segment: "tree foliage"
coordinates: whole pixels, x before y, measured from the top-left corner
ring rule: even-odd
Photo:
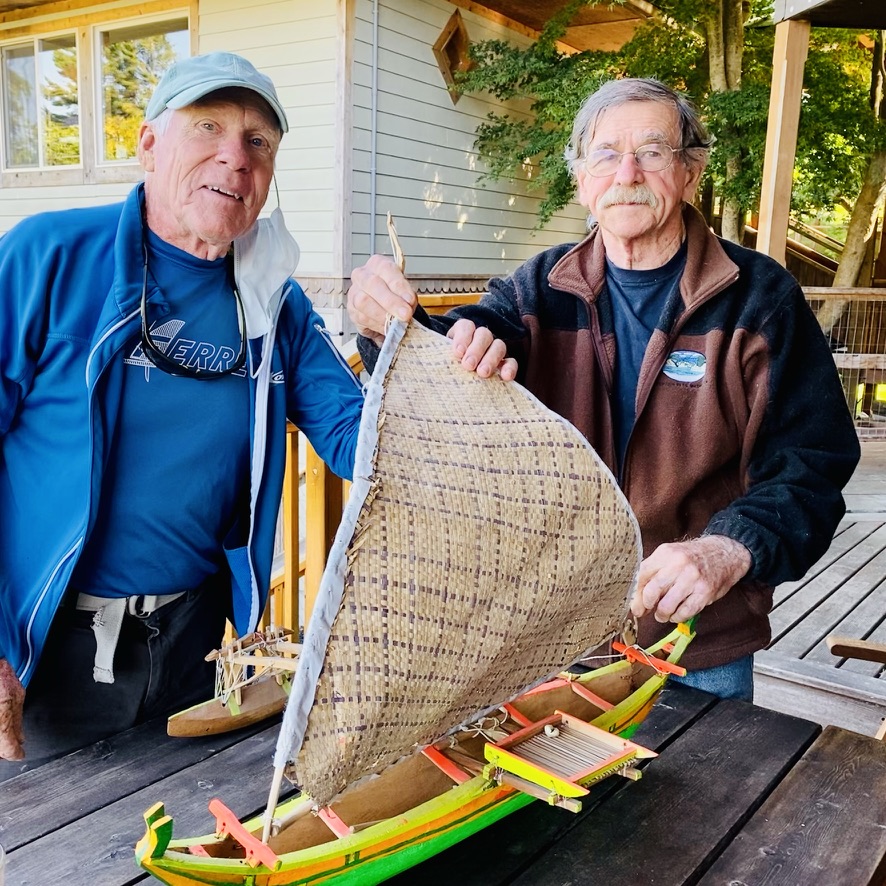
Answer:
[[[457,79],[461,92],[487,91],[500,100],[517,106],[517,111],[500,114],[490,112],[476,130],[476,146],[487,167],[486,177],[490,179],[526,179],[529,189],[543,192],[538,219],[542,225],[571,199],[574,188],[562,157],[571,129],[573,119],[585,97],[607,80],[617,75],[616,57],[609,53],[588,52],[571,55],[562,53],[555,44],[564,34],[568,23],[585,0],[574,0],[550,20],[538,40],[523,50],[499,39],[471,45],[472,67]]]
[[[104,156],[108,159],[127,159],[135,156],[138,132],[149,99],[161,75],[175,60],[175,50],[165,34],[109,42],[102,50],[102,128],[104,139]],[[77,113],[78,105],[77,53],[75,47],[56,49],[53,53],[53,63],[57,75],[56,79],[43,85],[43,95],[51,108],[46,115],[46,165],[60,165],[79,162],[79,146],[78,123],[69,122]]]
[[[126,159],[135,156],[139,126],[151,95],[163,73],[175,60],[175,51],[166,35],[159,34],[112,43],[104,48],[102,64],[102,79],[104,115],[105,156],[109,159]]]
[[[77,56],[75,47],[54,49],[52,56],[53,65],[58,80],[47,80],[41,85],[43,97],[48,107],[44,109],[45,154],[44,163],[49,166],[77,165],[80,161],[80,137]]]
[[[836,205],[851,207],[860,191],[870,156],[886,146],[886,126],[872,111],[870,105],[871,53],[859,42],[859,33],[840,29],[813,29],[804,80],[804,101],[802,106],[792,203],[797,210],[810,212]]]
[[[537,42],[522,50],[500,40],[472,45],[473,67],[458,79],[461,92],[488,92],[518,111],[492,112],[476,131],[476,145],[490,179],[526,180],[542,194],[538,222],[541,227],[572,198],[574,190],[562,157],[574,116],[585,97],[604,81],[619,76],[654,77],[690,96],[697,104],[716,139],[706,177],[720,197],[743,212],[756,208],[759,198],[767,125],[774,27],[767,22],[771,13],[769,0],[752,0],[743,12],[741,70],[737,88],[715,90],[711,84],[711,37],[727,17],[728,0],[666,0],[656,5],[662,14],[644,22],[620,52],[563,53],[557,47],[568,23],[582,5],[594,5],[594,0],[575,0],[549,21]],[[795,208],[812,212],[838,203],[851,204],[857,194],[871,151],[882,143],[884,126],[873,118],[867,105],[870,80],[870,53],[859,41],[859,31],[813,29],[807,65],[796,168]]]

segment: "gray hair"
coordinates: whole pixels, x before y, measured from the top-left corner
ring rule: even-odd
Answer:
[[[693,103],[679,93],[657,80],[644,78],[626,78],[606,82],[586,99],[576,116],[570,140],[564,154],[570,173],[574,178],[584,158],[587,144],[593,137],[598,119],[605,110],[632,102],[657,102],[671,105],[678,114],[680,129],[680,145],[672,147],[682,148],[682,160],[689,169],[704,169],[713,139],[702,122]]]
[[[166,133],[174,111],[168,107],[163,109],[150,123],[150,124],[156,134],[161,135]]]

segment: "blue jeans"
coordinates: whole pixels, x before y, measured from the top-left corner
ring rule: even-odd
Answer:
[[[724,665],[688,672],[685,677],[670,677],[675,681],[707,692],[722,698],[730,698],[753,702],[753,655],[749,655]]]

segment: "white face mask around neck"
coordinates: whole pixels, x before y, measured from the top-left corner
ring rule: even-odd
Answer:
[[[235,278],[243,300],[247,331],[249,339],[260,337],[267,333],[271,327],[273,313],[276,308],[276,297],[296,269],[300,254],[299,246],[287,229],[281,208],[276,207],[268,218],[259,219],[247,233],[234,241],[234,256]]]

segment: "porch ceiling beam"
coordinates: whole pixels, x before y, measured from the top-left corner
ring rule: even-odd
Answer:
[[[777,23],[792,19],[801,19],[809,21],[813,26],[870,30],[886,28],[886,4],[881,0],[774,0],[773,21]]]

